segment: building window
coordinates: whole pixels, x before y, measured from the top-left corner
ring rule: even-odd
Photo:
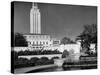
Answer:
[[[43,42],[40,43],[43,44]]]
[[[28,43],[31,44],[30,40]]]
[[[34,41],[33,44],[34,46]]]
[[[40,46],[42,44],[40,40]]]
[[[38,48],[37,46],[36,48]]]
[[[38,46],[38,42],[37,40],[37,44]]]
[[[31,36],[28,37],[31,38]]]
[[[48,42],[45,43],[48,44]]]
[[[45,42],[42,43],[45,44]]]

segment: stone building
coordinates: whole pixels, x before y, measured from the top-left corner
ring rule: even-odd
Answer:
[[[44,48],[47,47],[51,46],[53,41],[51,40],[50,35],[40,34],[24,34],[24,36],[26,39],[28,43],[28,48],[29,46],[32,50],[32,47],[35,51],[35,49],[39,49],[39,50]]]
[[[32,3],[32,8],[30,10],[30,33],[23,34],[23,35],[26,39],[28,43],[28,48],[32,50],[37,50],[46,49],[50,49],[50,47],[53,43],[55,40],[51,40],[53,39],[49,36],[51,35],[43,34],[41,32],[41,14],[39,8],[38,10],[38,5],[36,3]],[[59,41],[58,39],[58,43],[59,45]]]
[[[28,43],[28,47],[17,47],[19,48],[15,47],[14,50],[17,51],[24,50],[22,51],[28,50],[32,50],[30,51],[35,50],[56,50],[56,49],[62,52],[66,49],[67,50],[69,51],[73,49],[75,52],[76,53],[80,53],[81,45],[80,46],[80,41],[76,41],[78,42],[75,44],[68,44],[64,45],[60,44],[60,40],[55,39],[57,38],[52,39],[54,38],[51,38],[51,36],[47,34],[42,34],[41,31],[41,14],[39,8],[38,10],[38,5],[36,3],[32,3],[32,8],[30,10],[30,33],[26,33],[22,35],[26,38],[26,39]],[[91,49],[93,47],[94,49],[94,45],[92,47],[91,45]]]

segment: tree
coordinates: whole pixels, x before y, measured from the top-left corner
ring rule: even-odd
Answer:
[[[88,39],[90,43],[97,43],[97,25],[95,24],[91,24],[93,25],[84,25],[84,31],[82,33],[82,35],[84,35],[88,37],[83,39],[85,39],[89,38]]]
[[[17,47],[21,46],[19,47],[28,46],[28,44],[26,40],[23,36],[23,35],[19,33],[15,33],[14,37],[15,35],[14,39],[15,45],[13,46],[19,46]]]
[[[62,54],[62,58],[65,58],[69,56],[69,52],[66,50],[64,50]]]
[[[78,37],[81,41],[81,45],[84,50],[84,47],[86,51],[87,51],[91,50],[89,49],[90,47],[90,43],[95,43],[97,47],[97,25],[95,24],[91,24],[93,25],[84,25],[84,30],[83,31]]]
[[[70,38],[66,37],[65,37],[61,40],[61,44],[65,44],[64,45],[72,42],[72,40]]]
[[[34,57],[29,60],[29,65],[34,66],[35,66],[35,65],[39,59],[40,58]]]

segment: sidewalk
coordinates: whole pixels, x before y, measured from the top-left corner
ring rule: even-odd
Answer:
[[[53,67],[56,67],[58,65],[52,64],[48,65],[46,65],[33,67],[28,67],[24,68],[16,69],[14,71],[15,74],[24,73],[25,73],[32,70],[41,69]]]

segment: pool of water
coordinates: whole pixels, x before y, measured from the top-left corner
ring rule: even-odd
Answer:
[[[54,67],[42,69],[34,70],[28,72],[26,73],[30,73],[43,72],[49,72],[62,71],[67,71],[74,70],[78,70],[91,69],[96,69],[97,67],[97,65],[93,66],[86,67],[88,66],[80,67],[69,67],[71,68],[65,67]]]

